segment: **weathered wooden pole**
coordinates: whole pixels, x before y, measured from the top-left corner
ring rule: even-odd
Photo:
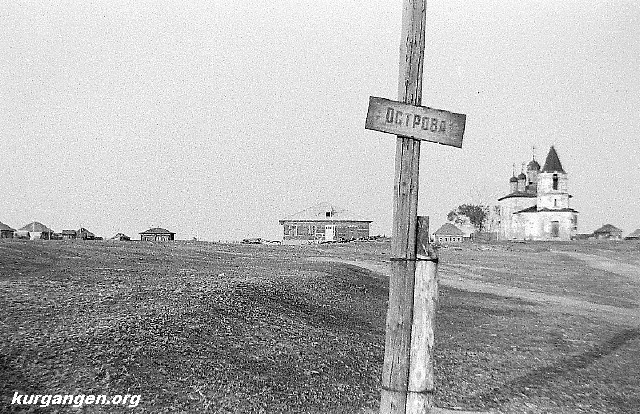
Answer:
[[[428,217],[418,217],[416,266],[414,282],[413,313],[411,336],[410,364],[406,406],[406,414],[427,414],[433,407],[433,394],[435,390],[435,381],[433,367],[433,359],[435,316],[438,291],[437,271],[438,259],[436,252],[429,246],[429,226]]]
[[[417,219],[420,140],[398,136],[396,148],[392,235],[392,276],[389,283],[389,301],[386,324],[385,352],[382,379],[380,414],[406,414],[406,409],[410,362],[411,334],[413,314],[414,285],[416,265],[416,227]],[[422,79],[425,39],[426,0],[404,0],[403,4],[399,72],[399,102],[420,106],[422,97]]]

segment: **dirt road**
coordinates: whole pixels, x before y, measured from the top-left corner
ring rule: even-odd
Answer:
[[[456,268],[440,269],[438,277],[441,284],[458,289],[472,292],[487,293],[502,296],[518,298],[532,302],[546,305],[542,310],[575,314],[603,319],[615,324],[636,327],[640,326],[640,308],[625,308],[594,303],[587,301],[557,295],[553,295],[516,287],[482,281],[479,276],[468,270],[457,267]],[[632,265],[614,262],[602,257],[570,252],[555,252],[583,260],[590,266],[597,269],[602,269],[633,278],[640,282],[640,267]],[[375,274],[385,277],[389,277],[391,273],[390,263],[361,260],[347,260],[325,257],[315,257],[308,260],[349,264],[369,270]]]

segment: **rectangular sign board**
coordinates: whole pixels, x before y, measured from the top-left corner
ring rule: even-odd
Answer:
[[[420,106],[415,106],[391,100],[370,96],[365,129],[373,130],[442,144],[461,148],[466,119],[466,115]]]

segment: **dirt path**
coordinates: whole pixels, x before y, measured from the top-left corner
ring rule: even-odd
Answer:
[[[446,271],[440,271],[438,277],[441,284],[458,289],[473,292],[494,294],[501,296],[518,298],[537,303],[548,305],[545,309],[603,319],[616,324],[636,327],[640,326],[640,309],[632,309],[592,303],[588,301],[537,292],[531,290],[499,284],[484,282],[478,279],[478,276],[470,273],[461,277],[459,272],[455,275],[450,274]],[[342,263],[363,268],[382,276],[387,277],[391,275],[390,264],[361,260],[347,260],[325,257],[315,257],[308,260],[317,261]],[[619,271],[625,271],[634,270],[623,267],[615,267]],[[599,265],[603,264],[598,260]],[[564,254],[566,252],[558,252]]]
[[[640,266],[627,263],[622,263],[600,256],[575,252],[553,250],[550,252],[557,254],[568,256],[585,262],[590,267],[596,269],[603,270],[627,277],[636,282],[640,282]]]

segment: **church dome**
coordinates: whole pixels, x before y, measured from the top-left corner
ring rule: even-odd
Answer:
[[[520,173],[517,178],[519,179],[517,180],[523,179],[521,180],[526,180],[526,175],[524,173]]]
[[[512,182],[516,182],[519,180],[514,176],[512,176],[509,181]]]
[[[541,167],[539,163],[537,161],[533,160],[532,161],[528,163],[527,168],[529,170],[534,170],[539,171]]]

